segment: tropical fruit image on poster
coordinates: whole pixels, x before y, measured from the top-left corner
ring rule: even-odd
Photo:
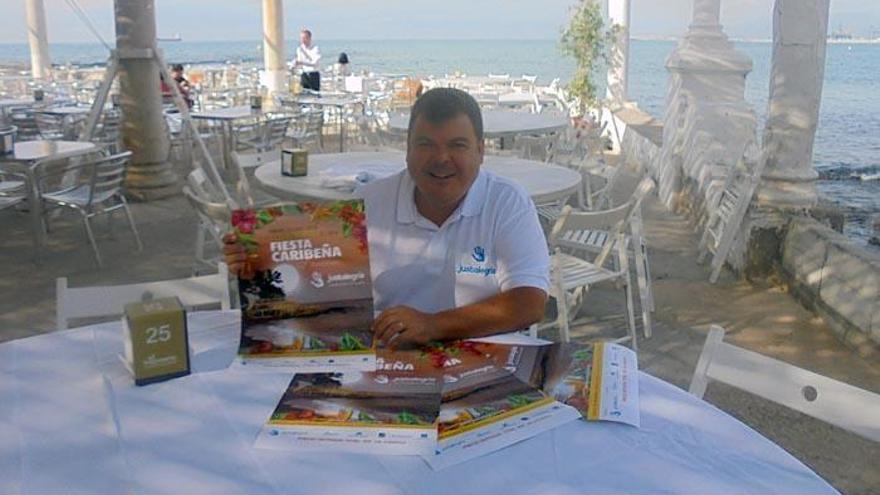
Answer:
[[[239,273],[238,284],[242,310],[242,331],[239,354],[241,364],[274,367],[288,367],[296,371],[374,370],[375,356],[370,327],[373,319],[373,310],[365,211],[361,199],[323,203],[301,203],[261,209],[237,210],[232,214],[232,232],[239,250],[246,256]]]

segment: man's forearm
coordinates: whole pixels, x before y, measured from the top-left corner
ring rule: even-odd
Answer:
[[[436,325],[443,339],[457,339],[481,337],[507,331],[526,328],[542,319],[546,300],[546,293],[540,289],[531,287],[518,287],[504,292],[473,304],[440,312],[434,315]]]

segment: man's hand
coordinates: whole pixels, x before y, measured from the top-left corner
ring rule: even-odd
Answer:
[[[237,239],[235,234],[231,232],[224,235],[222,239],[223,243],[223,251],[225,262],[228,266],[229,272],[236,276],[240,276],[245,267],[247,258],[247,254],[244,248],[241,244],[237,243]]]
[[[442,336],[434,315],[421,312],[406,306],[396,306],[382,312],[373,324],[374,339],[380,342],[386,347],[395,348],[404,343],[422,345],[434,340],[440,340]]]

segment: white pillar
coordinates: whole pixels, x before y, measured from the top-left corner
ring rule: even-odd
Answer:
[[[773,13],[774,40],[767,119],[764,132],[764,154],[765,165],[761,187],[758,192],[759,205],[785,209],[803,209],[812,207],[817,203],[816,182],[818,175],[813,166],[813,147],[823,86],[829,10],[829,0],[776,0]]]
[[[119,67],[121,106],[123,115],[122,134],[124,147],[133,152],[132,162],[128,169],[126,177],[126,190],[131,197],[141,200],[151,200],[168,196],[178,191],[177,178],[168,161],[170,144],[164,120],[161,97],[159,73],[153,53],[156,43],[156,28],[154,0],[115,0],[116,51],[120,59]]]
[[[265,81],[268,91],[268,107],[274,105],[274,95],[285,90],[285,54],[283,5],[282,0],[263,0],[263,46],[265,77]]]
[[[630,10],[631,0],[607,0],[608,21],[609,27],[616,26],[617,31],[615,39],[610,51],[611,61],[607,74],[607,97],[618,103],[626,102],[628,98],[629,53],[630,43]]]
[[[51,75],[51,62],[49,53],[45,11],[44,7],[43,0],[26,0],[26,10],[28,37],[30,49],[32,73],[32,77],[39,79],[49,78]]]

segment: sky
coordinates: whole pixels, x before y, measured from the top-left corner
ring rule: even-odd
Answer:
[[[284,0],[286,35],[291,38],[303,26],[311,27],[318,39],[556,39],[575,0],[377,0]],[[257,40],[261,36],[261,0],[156,0],[158,36],[167,37],[178,34],[186,41]],[[82,7],[105,39],[113,41],[113,0],[44,0],[50,43],[95,41],[94,37],[74,14],[67,2],[76,2]],[[631,0],[632,32],[634,36],[680,36],[686,29],[691,17],[692,0]],[[721,20],[727,34],[735,38],[769,38],[772,34],[772,0],[722,0]],[[880,0],[831,0],[830,30],[842,28],[859,35],[880,35]],[[0,43],[26,43],[25,18],[25,0],[0,0]]]

